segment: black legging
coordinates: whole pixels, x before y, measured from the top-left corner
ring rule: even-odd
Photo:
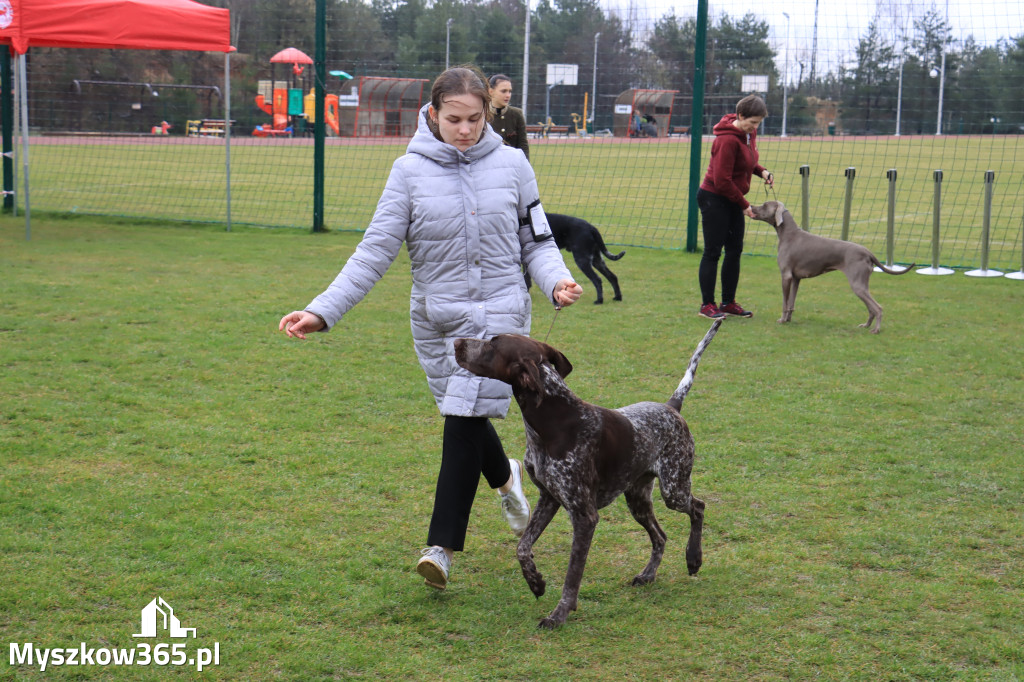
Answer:
[[[428,533],[427,545],[452,548],[455,552],[463,550],[471,509],[482,473],[491,488],[498,488],[507,482],[511,474],[510,466],[499,437],[493,426],[487,418],[445,416],[441,466],[438,476],[433,511]]]
[[[719,260],[724,246],[725,256],[721,267],[722,305],[734,302],[740,273],[740,257],[742,252],[745,227],[745,218],[742,207],[721,196],[700,188],[697,194],[697,202],[702,215],[702,228],[704,243],[703,255],[699,267],[699,283],[704,304],[716,302],[715,296],[716,278]]]

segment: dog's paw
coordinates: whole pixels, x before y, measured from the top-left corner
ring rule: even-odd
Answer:
[[[534,581],[528,581],[528,584],[532,592],[538,599],[545,594],[546,586],[546,582],[542,579],[538,579]]]
[[[565,623],[566,617],[566,613],[562,612],[560,608],[556,608],[550,615],[540,620],[538,624],[538,628],[552,630]]]
[[[650,584],[654,582],[656,576],[647,576],[642,573],[634,577],[632,582],[632,586],[641,586]]]

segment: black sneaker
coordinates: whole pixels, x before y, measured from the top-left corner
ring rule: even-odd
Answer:
[[[723,304],[719,310],[722,313],[726,315],[743,317],[748,318],[753,316],[753,312],[745,310],[736,302],[732,302],[727,304]]]
[[[709,319],[720,319],[726,316],[724,312],[718,308],[715,303],[707,303],[702,305],[699,311],[699,315]]]

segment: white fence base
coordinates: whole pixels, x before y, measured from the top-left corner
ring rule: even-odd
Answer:
[[[926,275],[950,275],[954,273],[954,270],[948,268],[938,267],[931,267],[927,268],[923,268],[916,271],[917,274]]]
[[[967,276],[972,277],[1000,277],[1004,275],[1001,271],[985,269],[978,269],[970,271],[963,273]]]

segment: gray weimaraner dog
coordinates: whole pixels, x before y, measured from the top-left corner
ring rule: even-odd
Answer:
[[[663,501],[669,508],[688,514],[691,523],[685,558],[690,575],[696,574],[702,564],[702,532],[705,503],[691,494],[691,474],[694,458],[694,441],[679,409],[693,382],[699,359],[722,323],[716,320],[697,348],[678,387],[666,402],[641,402],[614,410],[588,404],[575,395],[563,381],[573,367],[563,354],[551,346],[525,336],[502,334],[488,340],[460,338],[453,343],[458,364],[472,373],[509,383],[522,412],[527,438],[525,468],[541,494],[534,513],[518,545],[517,554],[525,580],[536,597],[544,595],[546,585],[533,560],[532,547],[560,507],[567,509],[573,529],[571,554],[560,601],[551,614],[539,622],[541,627],[553,628],[564,623],[569,611],[575,611],[583,570],[599,518],[598,511],[624,494],[630,513],[646,530],[653,545],[647,566],[633,580],[634,585],[653,583],[666,546],[666,535],[655,518],[651,494],[657,477]]]
[[[754,218],[773,224],[778,236],[778,254],[777,259],[780,270],[783,296],[783,313],[778,322],[785,323],[791,320],[800,280],[836,270],[844,272],[854,293],[864,302],[868,310],[869,318],[861,327],[869,327],[874,320],[873,333],[879,333],[882,314],[882,308],[869,293],[869,279],[875,266],[889,274],[898,275],[907,273],[915,264],[899,271],[890,269],[881,264],[871,251],[859,244],[820,236],[809,233],[799,227],[791,214],[780,201],[768,201],[759,206],[752,206]]]

